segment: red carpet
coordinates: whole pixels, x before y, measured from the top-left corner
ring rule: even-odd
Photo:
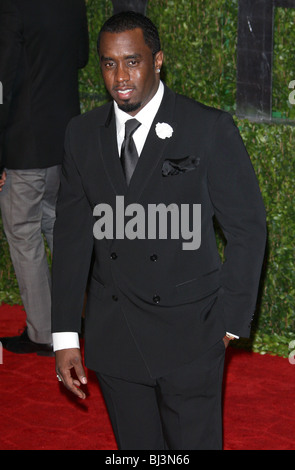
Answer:
[[[0,416],[1,427],[0,450],[116,450],[116,445],[102,398],[95,378],[92,372],[88,370],[88,397],[86,401],[80,402],[70,396],[56,379],[54,367],[54,358],[39,357],[35,355],[16,355],[3,350],[3,362],[0,366],[0,395],[1,399]],[[291,365],[287,359],[265,355],[228,348],[225,373],[224,420],[224,450],[295,450],[295,409],[294,405],[295,365]],[[0,336],[13,336],[23,327],[25,317],[22,308],[3,305],[0,308]]]

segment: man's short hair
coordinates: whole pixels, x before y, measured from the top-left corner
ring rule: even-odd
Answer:
[[[151,49],[153,56],[161,50],[161,45],[159,36],[158,31],[156,27],[150,19],[140,13],[131,11],[124,11],[114,15],[107,20],[102,27],[99,33],[97,44],[98,53],[99,51],[100,40],[102,32],[119,33],[131,30],[138,28],[142,29],[145,41],[149,48]]]

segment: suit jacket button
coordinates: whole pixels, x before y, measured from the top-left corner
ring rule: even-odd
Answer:
[[[114,301],[118,301],[118,297],[116,295],[112,295],[112,300]]]
[[[117,255],[114,251],[113,254],[112,252],[110,256],[111,258],[113,260],[117,259]]]
[[[154,303],[158,304],[160,301],[160,296],[158,295],[154,295],[153,298]]]
[[[156,254],[154,254],[150,256],[150,260],[154,262],[157,261],[158,257]]]

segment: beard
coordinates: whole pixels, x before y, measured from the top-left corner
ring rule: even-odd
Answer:
[[[127,103],[126,101],[126,103],[122,105],[118,105],[119,109],[127,113],[133,112],[137,110],[141,107],[141,102],[137,103]]]

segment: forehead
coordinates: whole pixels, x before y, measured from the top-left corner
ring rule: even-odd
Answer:
[[[136,29],[124,31],[119,33],[103,32],[100,39],[99,52],[100,57],[103,56],[107,57],[120,56],[125,56],[139,54],[152,54],[151,50],[145,41],[142,29],[136,27]]]

